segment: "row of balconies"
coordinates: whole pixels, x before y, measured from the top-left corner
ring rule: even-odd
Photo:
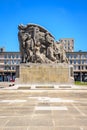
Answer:
[[[83,71],[87,71],[87,65],[74,65],[73,68],[74,70]]]
[[[73,63],[70,65],[81,65],[79,66],[87,65],[87,63],[79,63],[81,64],[77,63]]]
[[[1,57],[0,60],[20,60],[21,58],[20,57],[18,58],[14,57],[16,58],[7,58]]]
[[[73,58],[69,57],[69,60],[83,60],[81,59],[87,60],[87,57],[71,57]]]
[[[87,70],[72,70],[75,72],[83,72],[87,73]]]

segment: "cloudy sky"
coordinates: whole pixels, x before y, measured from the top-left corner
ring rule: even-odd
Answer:
[[[78,50],[87,51],[87,0],[0,0],[0,47],[5,47],[6,49],[6,51],[19,51],[19,47],[18,36],[17,37],[18,31],[18,26],[19,24],[23,24],[25,25],[29,23],[33,23],[38,24],[44,27],[53,35],[54,35],[55,39],[58,40],[61,38],[74,38],[75,42],[75,51],[80,51]]]

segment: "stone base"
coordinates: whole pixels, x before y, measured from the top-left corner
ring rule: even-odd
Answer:
[[[18,84],[65,84],[72,83],[73,79],[72,81],[73,78],[71,76],[71,71],[70,73],[71,67],[69,65],[65,64],[21,64],[19,68],[19,75]]]

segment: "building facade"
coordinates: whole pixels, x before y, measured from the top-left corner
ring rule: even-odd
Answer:
[[[84,81],[84,80],[87,76],[87,52],[81,52],[83,51],[75,52],[74,51],[74,39],[70,38],[61,38],[59,42],[62,44],[63,44],[64,50],[65,48],[67,58],[68,58],[70,66],[71,65],[73,65],[73,69],[74,79],[76,81]],[[16,76],[16,68],[19,67],[21,61],[21,57],[20,52],[7,52],[6,53],[5,48],[0,48],[0,81],[8,81],[15,80]]]
[[[74,80],[77,81],[85,81],[85,79],[87,76],[87,52],[68,52],[66,53],[68,60],[69,58],[69,64],[72,65],[73,65],[74,76]]]
[[[60,40],[59,38],[59,43],[63,44],[63,49],[67,52],[74,52],[74,39],[72,38],[61,38]]]
[[[16,76],[16,67],[20,65],[20,61],[21,57],[20,59],[20,53],[18,52],[7,52],[1,51],[0,54],[0,81],[14,81]]]

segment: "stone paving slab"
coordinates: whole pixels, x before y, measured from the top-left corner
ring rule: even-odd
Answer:
[[[55,130],[55,127],[47,126],[42,126],[36,127],[38,126],[31,126],[30,125],[29,130]]]
[[[87,130],[87,91],[64,91],[66,90],[58,91],[47,91],[49,90],[43,91],[33,91],[33,90],[28,92],[22,91],[12,91],[8,90],[10,91],[0,91],[0,130]],[[41,109],[36,109],[36,108],[40,108]]]
[[[80,130],[80,128],[79,127],[75,127],[71,126],[73,127],[57,127],[53,130]]]
[[[8,121],[8,120],[4,118],[0,118],[0,127],[3,126],[5,126]]]
[[[8,120],[10,121],[5,125],[8,126],[13,126],[11,127],[20,126],[29,126],[31,121],[31,119],[21,118],[13,118],[12,120]]]
[[[29,130],[28,127],[20,127],[22,126],[18,127],[14,126],[16,127],[5,127],[1,129],[0,127],[0,130]]]

